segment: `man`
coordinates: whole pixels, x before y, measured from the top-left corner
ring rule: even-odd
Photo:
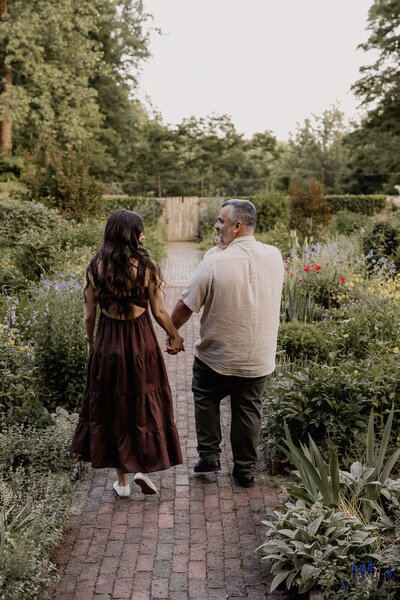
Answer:
[[[267,377],[274,369],[284,268],[281,254],[276,248],[256,241],[253,235],[256,223],[256,210],[253,204],[246,200],[232,199],[223,203],[215,227],[217,245],[226,249],[207,254],[194,273],[190,283],[181,295],[172,314],[173,323],[179,329],[194,313],[205,307],[201,318],[200,339],[195,343],[192,388],[194,396],[196,428],[200,460],[195,464],[194,471],[198,473],[220,471],[219,459],[221,438],[220,415],[220,401],[230,394],[232,416],[231,427],[231,441],[234,463],[233,475],[239,485],[249,487],[254,486],[254,471],[261,425],[262,400]]]

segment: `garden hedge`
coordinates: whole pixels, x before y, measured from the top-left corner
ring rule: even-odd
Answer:
[[[371,216],[380,212],[385,207],[386,199],[386,195],[324,195],[324,200],[331,208],[333,213],[340,211],[345,210]]]

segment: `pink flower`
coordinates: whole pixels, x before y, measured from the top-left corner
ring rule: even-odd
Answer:
[[[341,283],[343,283],[347,280],[343,277],[340,277],[339,282]]]
[[[317,271],[321,270],[323,268],[319,265],[314,265],[314,270]]]
[[[310,271],[312,269],[312,265],[307,265],[304,269],[304,271]]]
[[[302,282],[303,282],[303,279],[300,278],[299,281]]]

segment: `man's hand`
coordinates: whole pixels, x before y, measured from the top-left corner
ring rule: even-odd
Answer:
[[[166,350],[168,354],[172,354],[173,355],[177,354],[181,351],[185,351],[184,344],[184,339],[180,336],[179,335],[175,338],[173,338],[169,335],[167,333],[166,340]]]

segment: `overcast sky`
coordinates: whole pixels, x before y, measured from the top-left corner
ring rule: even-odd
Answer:
[[[288,133],[296,128],[296,124],[312,114],[320,114],[333,103],[337,102],[348,118],[356,117],[357,102],[350,90],[350,85],[359,77],[358,68],[372,60],[363,50],[357,50],[357,45],[367,39],[366,23],[370,0],[145,0],[145,9],[154,15],[153,26],[161,28],[163,35],[151,34],[151,51],[153,55],[142,70],[140,99],[148,95],[167,123],[174,124],[191,115],[201,117],[211,113],[230,115],[238,131],[249,137],[255,132],[270,129],[280,141],[288,138]]]

